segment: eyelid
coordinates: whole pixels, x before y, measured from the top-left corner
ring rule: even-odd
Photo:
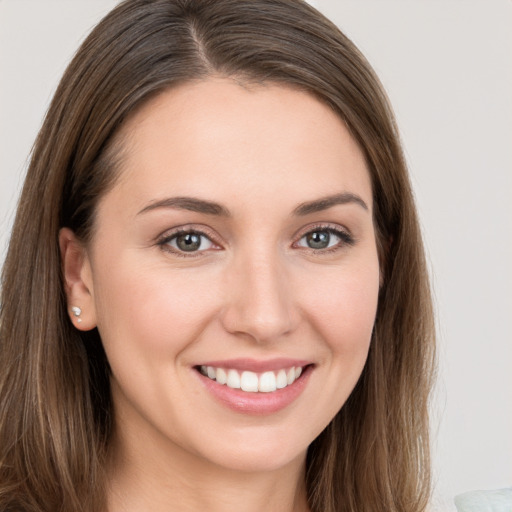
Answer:
[[[293,237],[294,241],[291,247],[298,248],[316,253],[327,253],[342,249],[343,247],[355,245],[356,241],[350,230],[343,226],[326,222],[314,223],[300,229]],[[186,224],[166,230],[156,237],[155,244],[175,255],[182,257],[198,257],[212,250],[212,248],[188,253],[174,249],[167,243],[172,239],[182,234],[193,233],[203,236],[209,239],[214,246],[213,250],[223,250],[223,245],[218,241],[219,236],[212,230],[206,226],[193,224]],[[315,249],[296,245],[305,236],[315,231],[327,231],[332,233],[339,237],[341,241],[333,247],[322,249]]]
[[[192,251],[189,253],[177,250],[168,245],[168,242],[174,238],[182,234],[194,233],[195,234],[206,237],[215,246],[212,250],[218,250],[223,249],[222,244],[219,243],[218,239],[218,235],[206,226],[191,224],[179,226],[166,230],[156,237],[155,241],[155,245],[159,246],[164,250],[176,255],[184,257],[196,257],[202,255],[213,248],[199,251]]]
[[[341,243],[333,247],[322,249],[318,249],[308,248],[300,246],[300,248],[319,253],[321,252],[326,253],[340,249],[345,246],[351,246],[355,244],[356,240],[349,229],[341,225],[323,222],[319,222],[307,226],[298,231],[294,238],[293,246],[297,247],[298,242],[307,235],[316,231],[327,231],[336,235],[341,239]]]

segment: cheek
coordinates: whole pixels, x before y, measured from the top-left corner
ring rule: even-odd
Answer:
[[[194,340],[214,313],[215,299],[212,286],[205,286],[205,280],[201,273],[173,271],[163,266],[147,267],[134,272],[136,265],[118,265],[115,270],[104,269],[101,286],[95,291],[98,320],[98,327],[106,350],[116,345],[122,345],[123,349],[141,352],[141,356],[152,354],[152,357],[159,354],[168,356],[170,350],[177,354]]]
[[[303,296],[303,314],[307,321],[312,337],[316,342],[318,358],[318,367],[315,375],[319,383],[311,398],[311,408],[307,409],[299,420],[305,427],[310,426],[309,435],[311,439],[315,438],[341,409],[350,395],[360,377],[367,359],[377,307],[379,287],[379,272],[376,259],[366,264],[341,266],[327,269],[321,273],[317,273],[313,288],[311,283],[301,282],[299,286],[304,289],[314,290]],[[310,423],[312,417],[316,419],[314,424]]]
[[[375,261],[348,269],[340,268],[324,279],[324,286],[315,288],[316,292],[311,294],[309,298],[308,315],[323,339],[332,354],[340,356],[346,362],[353,358],[366,359],[376,314],[379,288],[379,273],[378,264],[375,257]]]

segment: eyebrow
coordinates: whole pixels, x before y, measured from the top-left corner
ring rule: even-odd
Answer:
[[[161,208],[170,208],[182,210],[186,210],[211,215],[230,217],[230,212],[224,207],[217,203],[191,197],[172,197],[150,203],[150,204],[137,213],[139,214],[137,215]]]
[[[369,208],[362,198],[355,194],[351,193],[339,193],[308,202],[305,202],[301,204],[294,209],[294,215],[303,216],[318,212],[323,211],[337,205],[351,204],[352,203],[361,206],[364,210],[369,211]]]
[[[139,211],[137,215],[162,208],[170,208],[191,211],[204,214],[217,216],[230,217],[231,215],[228,209],[218,203],[206,200],[190,197],[181,196],[179,197],[172,197],[152,202],[141,210]],[[341,193],[329,196],[311,201],[302,203],[294,209],[293,214],[297,216],[304,216],[325,210],[337,205],[341,205],[353,203],[361,206],[364,210],[369,211],[368,207],[361,197],[352,193]]]

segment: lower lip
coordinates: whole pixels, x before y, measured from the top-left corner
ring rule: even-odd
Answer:
[[[203,375],[198,371],[194,369],[194,371],[200,379],[202,383],[218,402],[237,412],[255,415],[263,415],[275,413],[285,408],[298,398],[304,389],[308,381],[313,369],[312,365],[305,367],[300,377],[287,387],[271,392],[246,392],[239,389],[235,389],[231,388],[226,385],[222,385],[211,379]]]

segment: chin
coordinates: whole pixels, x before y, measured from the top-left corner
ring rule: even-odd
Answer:
[[[243,450],[237,453],[225,453],[223,457],[216,463],[228,470],[249,473],[263,473],[276,472],[293,464],[299,464],[306,459],[307,448],[299,452],[289,453],[274,449],[270,451],[264,450],[252,450],[248,452]]]
[[[301,438],[293,439],[288,430],[286,434],[273,432],[260,432],[266,427],[260,427],[260,431],[256,432],[254,428],[246,432],[237,439],[235,435],[227,435],[225,442],[219,443],[210,442],[202,451],[202,456],[216,465],[228,470],[259,473],[277,471],[292,464],[296,464],[305,459],[309,444],[307,439]]]

